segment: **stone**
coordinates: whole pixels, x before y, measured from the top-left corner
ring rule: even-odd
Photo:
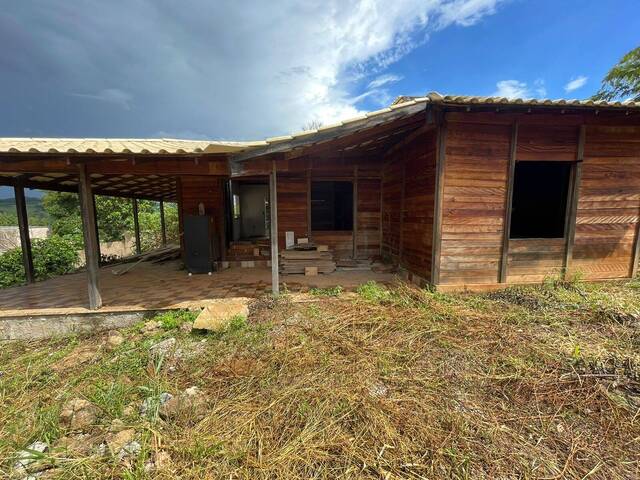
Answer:
[[[126,427],[125,423],[121,420],[116,418],[117,419],[113,419],[108,429],[109,432],[118,432],[124,430]]]
[[[61,372],[69,370],[90,362],[91,361],[97,359],[100,349],[93,345],[79,346],[61,359],[54,363],[51,367],[52,370],[56,372]]]
[[[138,411],[138,407],[136,404],[132,403],[125,406],[122,413],[124,417],[133,417]]]
[[[110,453],[115,456],[120,454],[124,447],[134,441],[136,433],[135,429],[126,429],[121,431],[107,435],[105,441]]]
[[[145,472],[149,473],[157,471],[162,472],[170,471],[173,465],[171,457],[169,453],[164,451],[158,451],[153,454],[151,459],[145,463]]]
[[[140,414],[143,416],[147,416],[152,410],[156,406],[159,408],[172,398],[174,396],[167,392],[164,392],[154,397],[149,397],[145,399],[140,407]]]
[[[96,422],[100,413],[100,410],[90,402],[81,398],[75,398],[68,401],[63,405],[60,417],[60,424],[70,431],[88,431]]]
[[[185,322],[180,325],[180,330],[185,333],[189,333],[191,332],[193,328],[193,324],[189,322]]]
[[[117,331],[109,331],[107,339],[107,343],[108,347],[113,348],[115,348],[121,345],[125,340],[124,336],[119,332]]]
[[[174,353],[176,349],[176,339],[173,337],[171,337],[151,346],[149,350],[150,357],[154,359],[158,359],[162,357],[166,358]]]
[[[59,449],[64,450],[72,455],[83,456],[89,455],[103,440],[103,435],[101,434],[96,435],[86,434],[80,434],[76,435],[64,436],[56,440],[55,449]]]
[[[381,382],[376,382],[378,383],[375,383],[369,387],[369,393],[372,397],[379,398],[386,396],[388,393],[388,388],[385,384]]]
[[[139,442],[134,440],[134,441],[129,442],[122,447],[119,452],[117,456],[118,460],[122,461],[129,457],[134,457],[138,455],[141,450],[141,446]]]
[[[212,303],[205,307],[196,319],[193,325],[194,329],[208,330],[217,332],[224,331],[228,326],[233,317],[240,316],[247,318],[249,314],[248,301],[243,299],[233,299],[231,300],[225,300]]]
[[[146,335],[151,335],[156,333],[160,331],[161,329],[161,323],[157,321],[152,320],[148,320],[143,326],[141,330],[142,333]]]
[[[203,392],[197,387],[193,386],[174,396],[159,407],[159,415],[165,420],[174,420],[179,419],[184,420],[188,423],[194,423],[201,420],[206,415],[207,405],[207,399]]]
[[[15,474],[21,476],[26,476],[27,474],[37,472],[49,467],[42,464],[40,455],[48,450],[49,446],[45,443],[40,441],[36,441],[17,453],[13,467]]]

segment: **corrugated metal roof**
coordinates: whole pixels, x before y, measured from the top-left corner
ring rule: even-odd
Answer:
[[[161,139],[127,139],[93,138],[0,138],[0,153],[62,153],[75,154],[79,153],[98,154],[184,154],[207,153],[231,153],[241,151],[251,147],[264,144],[264,142],[229,142],[197,140]]]
[[[615,102],[571,99],[560,99],[512,98],[492,96],[473,96],[443,95],[437,92],[430,92],[427,96],[428,102],[433,103],[455,104],[466,105],[501,105],[524,106],[580,107],[597,108],[627,109],[631,108],[635,109],[640,107],[640,102],[628,101],[613,101]],[[406,103],[407,101],[416,98],[408,96],[399,96],[393,103],[393,105]]]

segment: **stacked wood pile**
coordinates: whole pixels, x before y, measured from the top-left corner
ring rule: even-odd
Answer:
[[[334,260],[332,252],[322,246],[316,246],[312,244],[300,244],[280,252],[280,272],[284,274],[305,274],[305,268],[311,267],[317,267],[317,273],[322,274],[333,273],[336,269],[336,264]],[[314,268],[309,268],[307,272],[314,271]]]

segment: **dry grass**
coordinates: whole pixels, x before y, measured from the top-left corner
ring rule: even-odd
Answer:
[[[51,452],[61,478],[627,478],[640,476],[640,328],[636,316],[640,311],[639,284],[629,282],[603,285],[549,285],[540,288],[514,289],[483,295],[442,295],[399,285],[388,291],[376,285],[363,286],[358,294],[310,295],[301,299],[267,297],[253,304],[248,324],[238,323],[225,334],[206,336],[170,329],[149,339],[134,329],[127,332],[127,341],[114,351],[102,350],[93,363],[55,373],[51,365],[79,345],[101,346],[102,337],[5,346],[0,353],[0,453],[3,472],[8,473],[14,453],[36,439],[51,442],[63,434],[56,420],[61,403],[72,395],[89,398],[103,409],[102,429],[114,418],[121,418],[141,434],[143,448],[136,462],[126,467],[112,459],[96,456],[74,457]],[[125,405],[141,401],[149,392],[178,391],[195,384],[207,393],[211,406],[202,422],[167,422],[122,416]],[[188,355],[172,369],[147,369],[149,344],[172,335]],[[173,470],[145,473],[145,459],[156,449],[170,453]],[[167,322],[168,329],[180,322]]]

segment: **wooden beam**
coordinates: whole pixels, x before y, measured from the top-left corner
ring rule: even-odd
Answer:
[[[136,254],[141,255],[141,242],[139,222],[139,214],[138,201],[135,197],[132,200],[133,211],[134,229],[136,245]]]
[[[312,227],[311,208],[311,168],[307,168],[306,174],[307,188],[307,238],[311,238]]]
[[[438,124],[436,167],[435,189],[434,196],[434,218],[432,248],[431,278],[429,282],[433,285],[439,285],[441,247],[442,239],[441,235],[442,231],[442,219],[443,215],[442,208],[442,204],[444,185],[444,178],[446,154],[446,143],[447,125],[443,118],[440,118]]]
[[[566,215],[565,232],[566,243],[565,248],[565,255],[563,265],[563,275],[566,279],[573,256],[573,250],[575,239],[576,223],[580,188],[584,155],[586,136],[586,126],[582,124],[579,128],[578,139],[578,146],[576,156],[576,162],[572,169],[571,176],[569,198],[568,206]]]
[[[636,226],[636,234],[631,272],[631,278],[635,278],[638,274],[640,266],[640,220]]]
[[[92,200],[94,217],[95,233],[96,238],[97,242],[97,253],[99,265],[101,262],[100,238],[99,234],[98,215],[96,205],[96,195],[92,191]]]
[[[99,269],[98,240],[96,236],[95,216],[90,178],[85,164],[78,165],[79,175],[79,197],[83,229],[85,255],[88,284],[89,308],[93,310],[101,308],[102,304],[102,300],[99,288]]]
[[[505,205],[505,212],[503,220],[503,237],[499,274],[498,283],[506,283],[508,272],[508,259],[512,209],[513,193],[514,185],[517,150],[518,135],[519,125],[517,121],[512,124],[509,161],[508,165],[507,182]]]
[[[165,214],[164,205],[164,201],[160,200],[159,204],[160,214],[161,239],[162,245],[163,246],[167,245],[166,229]]]
[[[410,133],[406,134],[400,141],[396,143],[383,153],[383,157],[390,155],[395,152],[409,144],[416,139],[421,135],[429,131],[430,129],[435,128],[433,124],[430,124],[425,121],[424,124],[415,130]]]
[[[34,283],[35,279],[31,244],[28,220],[28,216],[24,188],[19,179],[14,186],[15,199],[20,237],[22,256],[25,273],[25,278],[28,283]]]
[[[354,166],[353,181],[353,208],[352,206],[353,214],[352,239],[353,243],[352,248],[352,253],[353,259],[357,258],[358,217],[358,165]]]
[[[272,289],[272,293],[275,295],[279,295],[279,290],[278,239],[278,221],[277,217],[278,213],[277,208],[277,184],[276,163],[274,159],[272,166],[272,171],[270,174],[270,226],[271,248]]]

